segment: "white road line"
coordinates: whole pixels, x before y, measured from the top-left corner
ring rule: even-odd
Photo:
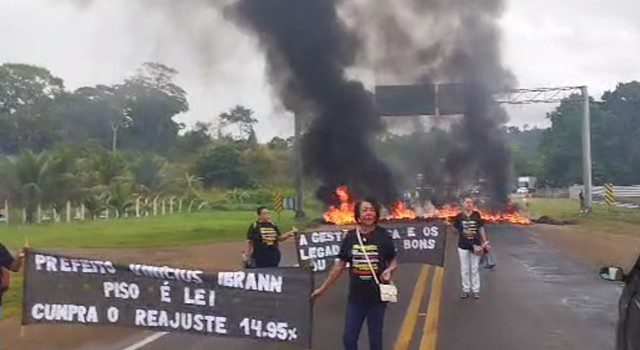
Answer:
[[[138,342],[127,347],[121,350],[138,350],[165,335],[169,333],[167,332],[157,332]]]

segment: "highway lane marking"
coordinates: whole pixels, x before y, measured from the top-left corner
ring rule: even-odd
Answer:
[[[437,345],[438,325],[440,312],[444,270],[444,267],[437,267],[434,274],[432,284],[431,292],[429,301],[428,310],[423,333],[419,349],[422,350],[435,350]]]
[[[425,291],[428,277],[431,267],[424,264],[421,268],[420,273],[416,282],[413,293],[399,332],[394,348],[394,350],[406,350],[410,345],[419,314],[420,305]]]
[[[431,312],[423,313],[419,313],[421,300],[424,294],[431,266],[422,266],[404,319],[395,345],[394,350],[403,350],[408,349],[419,316],[427,316],[425,324],[425,333],[427,329],[427,325],[435,321],[430,321],[432,314]],[[170,334],[167,332],[157,332],[121,350],[138,350],[160,338],[165,335]],[[438,267],[433,279],[432,290],[432,297],[430,298],[428,310],[432,310],[433,296],[434,290],[438,295],[438,307],[439,305],[443,269]],[[433,348],[423,348],[421,343],[420,350],[435,349],[435,337]],[[440,283],[440,287],[436,289],[436,283]],[[435,323],[437,329],[437,317]],[[435,312],[439,314],[439,309]],[[440,278],[437,277],[440,273]]]
[[[170,333],[166,332],[157,332],[145,338],[140,341],[133,344],[127,347],[122,349],[123,350],[137,350],[149,344],[163,336]]]

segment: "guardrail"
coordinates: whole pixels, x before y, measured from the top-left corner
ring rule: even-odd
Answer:
[[[613,186],[613,193],[616,198],[623,198],[636,197],[640,198],[640,185],[635,185],[631,186]],[[604,186],[593,186],[593,196],[604,196],[605,189]]]
[[[633,185],[631,186],[613,186],[613,194],[615,201],[611,204],[619,207],[634,209],[640,209],[640,185]],[[603,203],[604,205],[605,190],[604,186],[593,186],[593,192],[594,200],[598,203]]]

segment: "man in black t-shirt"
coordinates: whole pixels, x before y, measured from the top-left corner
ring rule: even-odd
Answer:
[[[6,271],[9,270],[15,272],[19,271],[22,265],[22,260],[24,257],[24,252],[21,252],[18,259],[14,259],[5,246],[0,243],[0,280],[4,280],[5,276],[2,275],[10,272]],[[5,291],[0,285],[0,320],[2,317],[2,296]]]
[[[458,232],[458,250],[460,261],[462,293],[460,298],[467,298],[472,291],[475,299],[479,299],[480,283],[479,267],[480,257],[489,243],[486,237],[484,229],[484,223],[479,212],[474,210],[474,202],[470,197],[464,198],[463,211],[457,215],[453,221],[453,226]]]
[[[247,252],[243,254],[243,259],[246,267],[254,267],[258,268],[267,267],[278,267],[281,257],[278,243],[284,241],[294,235],[296,231],[295,227],[290,231],[284,234],[281,233],[277,225],[271,219],[269,210],[265,207],[259,207],[256,211],[258,218],[249,228],[247,234]]]
[[[379,208],[373,200],[366,200],[355,204],[355,217],[358,224],[358,228],[348,232],[342,242],[338,258],[329,275],[322,285],[311,294],[312,300],[324,294],[342,273],[348,262],[350,265],[349,270],[350,280],[349,293],[343,337],[344,348],[348,350],[357,349],[358,339],[365,317],[368,323],[370,350],[382,350],[384,316],[386,303],[381,301],[380,291],[373,277],[374,272],[380,281],[388,283],[392,279],[392,275],[397,266],[395,246],[389,233],[377,225],[379,214]],[[361,234],[362,246],[359,242],[356,230]]]

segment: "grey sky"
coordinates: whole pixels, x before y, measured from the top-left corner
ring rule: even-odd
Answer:
[[[68,1],[54,0],[0,0],[0,63],[9,62],[31,63],[43,66],[64,79],[68,89],[101,83],[110,84],[118,82],[131,75],[143,61],[159,61],[179,70],[177,81],[188,93],[191,110],[179,118],[190,125],[197,121],[214,122],[217,114],[239,103],[254,109],[259,120],[258,135],[263,142],[278,134],[291,134],[292,120],[278,105],[263,74],[264,64],[254,40],[223,19],[219,13],[198,1],[94,0],[91,7],[83,0]],[[505,64],[513,71],[521,87],[568,85],[588,85],[592,95],[598,96],[606,90],[614,88],[617,82],[640,79],[640,1],[634,0],[507,0],[507,9],[501,21],[503,29],[503,56]],[[513,124],[545,125],[544,113],[549,107],[515,107],[509,109]]]

